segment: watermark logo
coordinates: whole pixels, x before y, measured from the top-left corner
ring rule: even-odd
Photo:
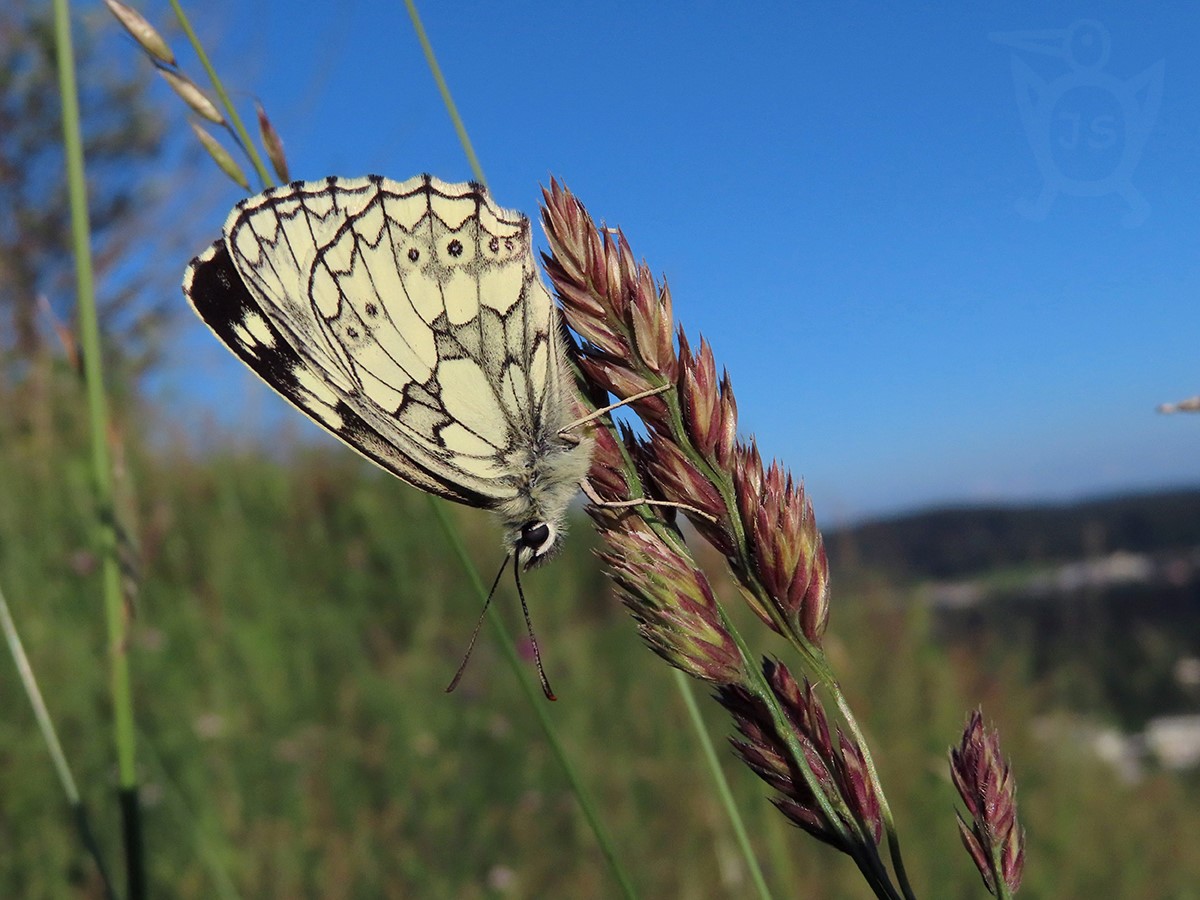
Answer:
[[[1158,113],[1161,101],[1165,63],[1163,59],[1125,81],[1105,71],[1112,44],[1107,28],[1093,20],[1079,20],[1065,29],[991,33],[988,39],[1021,52],[1060,59],[1067,69],[1056,77],[1043,77],[1016,51],[1010,59],[1019,114],[1043,182],[1037,198],[1023,198],[1015,204],[1022,215],[1035,220],[1045,220],[1058,196],[1097,197],[1115,193],[1127,204],[1123,224],[1132,227],[1144,222],[1151,208],[1131,179]]]

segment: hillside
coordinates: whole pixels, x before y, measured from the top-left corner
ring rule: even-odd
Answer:
[[[866,567],[904,578],[957,578],[1013,565],[1064,562],[1121,551],[1144,553],[1179,550],[1200,546],[1200,487],[1098,498],[1068,504],[1008,506],[967,506],[933,509],[825,532],[826,543],[834,568]]]
[[[1055,685],[1060,705],[1075,712],[1118,723],[1131,734],[1148,726],[1155,717],[1194,713],[1200,694],[1200,490],[1190,489],[1101,498],[1061,505],[943,508],[872,522],[826,534],[832,565],[843,573],[871,571],[891,583],[920,583],[919,594],[933,614],[933,627],[943,644],[974,657],[995,660],[1014,650],[1036,682]]]

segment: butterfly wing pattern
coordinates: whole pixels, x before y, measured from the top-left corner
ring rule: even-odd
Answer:
[[[426,174],[400,183],[376,176],[292,183],[241,201],[226,220],[223,237],[189,265],[182,288],[201,319],[254,372],[301,411],[357,451],[410,484],[447,499],[496,511],[504,526],[506,546],[526,568],[546,557],[558,545],[564,513],[590,463],[591,439],[566,429],[580,414],[557,310],[537,274],[527,217],[494,206],[482,185],[446,183]]]

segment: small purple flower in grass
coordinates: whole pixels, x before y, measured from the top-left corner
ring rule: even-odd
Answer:
[[[1001,755],[998,732],[984,729],[981,710],[976,709],[969,718],[959,746],[950,750],[951,776],[972,820],[970,827],[962,816],[958,816],[960,836],[980,872],[986,887],[993,895],[1008,895],[1016,892],[1021,884],[1025,856],[1024,833],[1017,820],[1016,785],[1009,764]]]
[[[530,637],[527,635],[520,638],[516,641],[516,648],[518,656],[526,663],[533,664],[537,658],[537,654],[533,643]]]

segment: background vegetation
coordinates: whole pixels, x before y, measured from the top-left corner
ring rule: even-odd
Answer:
[[[196,456],[184,446],[150,447],[143,436],[166,430],[155,412],[131,406],[122,410],[122,472],[139,545],[140,573],[131,658],[135,678],[151,885],[154,896],[607,897],[614,886],[521,697],[486,636],[458,694],[443,694],[476,613],[476,601],[431,523],[425,499],[337,446],[290,446],[284,455],[230,439],[222,452]],[[1051,680],[1034,678],[1028,647],[980,638],[969,649],[935,640],[930,616],[909,589],[844,569],[836,573],[831,645],[883,768],[915,883],[927,898],[978,895],[978,876],[958,846],[943,758],[970,706],[981,701],[1016,765],[1029,857],[1024,897],[1188,897],[1200,879],[1194,836],[1200,823],[1195,780],[1161,772],[1129,785],[1077,743],[1035,737],[1038,715],[1064,708]],[[747,884],[664,666],[641,646],[590,553],[591,529],[580,520],[563,557],[528,581],[559,702],[550,707],[646,897],[744,896]],[[68,368],[56,368],[56,438],[48,447],[4,416],[0,430],[0,574],[110,858],[118,858],[102,623],[85,523],[90,503],[82,436],[73,422],[77,386]],[[0,667],[0,897],[97,896],[96,878],[66,819],[61,794],[10,665]],[[868,897],[851,865],[786,825],[765,800],[765,789],[728,755],[728,772],[779,896]],[[496,532],[485,515],[454,510],[484,571],[498,563]],[[723,716],[705,704],[715,734],[728,731]],[[500,597],[516,626],[515,596]]]

